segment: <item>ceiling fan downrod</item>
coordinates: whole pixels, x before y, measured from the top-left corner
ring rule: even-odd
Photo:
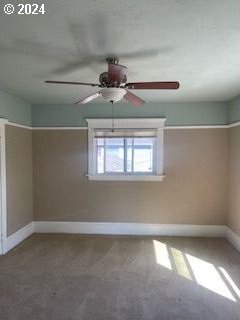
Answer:
[[[116,56],[110,56],[106,58],[106,62],[109,64],[118,64],[119,62],[119,58]]]

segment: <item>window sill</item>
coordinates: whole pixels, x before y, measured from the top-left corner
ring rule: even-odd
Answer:
[[[94,174],[89,174],[91,175],[87,175],[89,180],[102,181],[161,181],[164,179],[165,175],[112,175]]]

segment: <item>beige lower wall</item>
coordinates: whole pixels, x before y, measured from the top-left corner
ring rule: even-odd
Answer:
[[[33,187],[32,180],[32,134],[31,130],[13,126],[6,125],[6,175],[7,197],[7,234],[8,236],[33,221],[33,202],[32,191]]]
[[[163,182],[109,182],[89,181],[86,176],[87,172],[87,130],[33,130],[34,200],[34,221],[88,221],[127,222],[157,223],[196,224],[225,224],[228,203],[227,198],[228,189],[227,185],[228,177],[228,129],[173,129],[165,131],[165,169],[166,177]]]
[[[230,160],[229,189],[229,203],[228,226],[240,236],[240,126],[230,128],[229,137],[229,148]]]

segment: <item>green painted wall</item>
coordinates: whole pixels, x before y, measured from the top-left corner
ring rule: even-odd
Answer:
[[[164,103],[146,104],[140,107],[135,107],[128,104],[124,104],[116,103],[114,106],[114,117],[166,117],[167,121],[166,125],[199,125],[228,124],[228,108],[227,103],[215,102],[210,102],[208,103]],[[32,125],[36,127],[41,126],[86,126],[85,118],[112,118],[112,109],[111,104],[97,104],[93,103],[82,106],[54,104],[46,105],[42,105],[38,104],[32,105]]]
[[[19,124],[27,125],[31,125],[31,104],[23,100],[0,90],[0,116],[1,118],[5,118],[12,122],[15,122]]]
[[[231,123],[235,122],[240,121],[240,96],[238,96],[229,103],[229,123]]]
[[[42,126],[86,126],[85,118],[112,118],[112,109],[111,104],[96,104],[94,103],[81,106],[61,104],[60,105],[54,104],[46,105],[34,104],[31,106],[28,102],[0,90],[0,117],[6,118],[10,121],[25,125]],[[225,124],[240,120],[240,95],[230,103],[228,107],[228,102],[180,103],[149,103],[139,107],[134,107],[128,104],[124,104],[118,103],[114,105],[114,117],[166,117],[167,121],[166,125],[202,125]]]

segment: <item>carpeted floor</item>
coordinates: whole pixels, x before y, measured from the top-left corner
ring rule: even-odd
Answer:
[[[177,238],[151,237],[125,237],[34,234],[6,255],[0,257],[0,320],[126,320],[180,320],[184,319],[201,320],[240,320],[240,254],[224,239]]]

